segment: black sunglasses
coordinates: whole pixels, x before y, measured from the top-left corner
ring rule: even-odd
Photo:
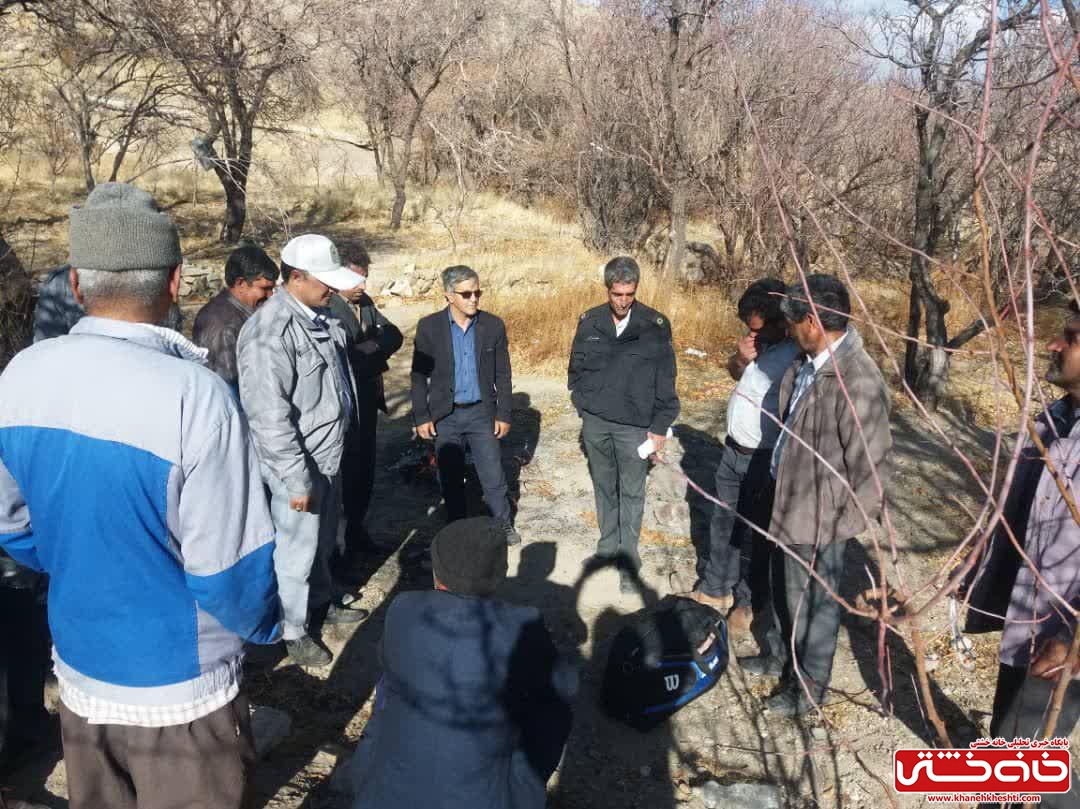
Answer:
[[[460,295],[463,299],[469,300],[474,297],[478,300],[480,299],[482,294],[482,290],[468,290],[466,291],[455,291],[455,294]]]

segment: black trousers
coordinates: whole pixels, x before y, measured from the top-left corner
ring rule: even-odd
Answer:
[[[348,434],[345,452],[342,461],[342,507],[346,522],[345,543],[347,552],[354,553],[363,549],[368,542],[368,534],[362,525],[371,502],[376,466],[376,433],[378,421],[378,411],[374,403],[364,405],[357,422],[352,425]]]
[[[494,421],[482,403],[470,406],[458,407],[436,424],[435,451],[448,521],[465,518],[467,510],[465,479],[466,475],[466,449],[471,453],[473,464],[482,487],[484,501],[496,521],[508,527],[512,520],[506,477],[503,469],[500,442],[494,435]]]
[[[1002,664],[999,669],[990,728],[991,737],[1003,737],[1010,740],[1016,737],[1038,738],[1051,704],[1055,683],[1026,675],[1028,670]],[[1067,689],[1054,733],[1056,737],[1069,737],[1080,718],[1080,683],[1074,680]],[[1050,809],[1063,809],[1080,805],[1080,800],[1077,796],[1077,778],[1074,771],[1072,791],[1063,795],[1043,794],[1040,806]],[[986,808],[1000,804],[980,804]]]
[[[6,759],[29,746],[45,732],[48,719],[44,706],[44,685],[50,666],[50,647],[45,608],[38,602],[35,590],[0,586],[0,773]]]
[[[784,684],[805,699],[805,692],[795,669],[796,664],[814,699],[819,704],[824,697],[830,680],[841,620],[841,606],[805,568],[774,544],[770,554],[770,588],[772,609],[763,616],[767,651],[784,664]],[[834,592],[838,593],[844,565],[845,542],[840,539],[817,547],[807,545],[793,545],[787,547],[810,566]],[[795,659],[790,654],[794,645]]]

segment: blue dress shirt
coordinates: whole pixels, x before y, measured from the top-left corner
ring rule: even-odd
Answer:
[[[475,317],[470,319],[466,328],[462,329],[453,318],[452,311],[448,309],[453,346],[454,364],[454,404],[470,404],[480,401],[482,397],[479,385],[475,332]]]

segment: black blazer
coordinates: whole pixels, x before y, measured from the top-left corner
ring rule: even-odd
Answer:
[[[388,360],[403,345],[403,336],[400,330],[379,311],[370,297],[365,293],[358,304],[359,318],[350,304],[339,295],[333,295],[328,306],[332,315],[338,318],[346,332],[349,342],[348,351],[350,364],[354,374],[359,400],[356,404],[358,409],[373,406],[388,414],[382,374],[389,369]]]
[[[419,320],[416,330],[411,376],[411,390],[414,424],[437,422],[449,415],[453,408],[454,382],[454,353],[448,307]],[[501,319],[487,312],[478,311],[474,325],[478,363],[479,386],[484,407],[493,419],[509,423],[511,419],[511,367],[505,325]]]

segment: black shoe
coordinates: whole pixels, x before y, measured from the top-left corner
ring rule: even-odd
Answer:
[[[328,609],[323,623],[333,625],[342,624],[359,623],[371,616],[368,610],[361,608],[348,607],[336,604],[331,604]]]
[[[303,666],[326,666],[332,661],[333,657],[329,650],[310,636],[305,636],[299,639],[285,641],[287,653],[294,663]]]
[[[798,694],[791,688],[784,688],[766,701],[765,706],[771,715],[783,718],[793,718],[813,711],[815,707],[806,697],[800,686],[796,686],[799,690]]]
[[[520,535],[512,525],[507,525],[505,528],[506,541],[508,546],[514,546],[521,543],[521,539]]]
[[[740,668],[745,672],[753,676],[766,676],[780,678],[783,672],[783,663],[775,657],[768,655],[757,655],[755,656],[737,658]]]

